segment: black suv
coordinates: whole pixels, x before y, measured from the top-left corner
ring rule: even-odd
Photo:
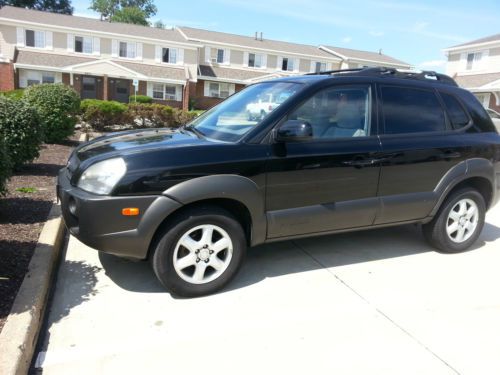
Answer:
[[[173,294],[198,297],[219,290],[233,278],[242,264],[247,247],[279,240],[420,222],[425,236],[434,247],[447,253],[466,250],[478,237],[483,227],[486,211],[498,200],[500,185],[500,137],[486,111],[471,93],[458,87],[450,77],[432,72],[409,72],[380,68],[367,68],[358,70],[336,71],[274,80],[249,86],[179,130],[153,129],[117,133],[98,138],[75,149],[66,167],[59,174],[58,191],[66,224],[73,235],[92,248],[129,258],[149,259],[158,278]]]

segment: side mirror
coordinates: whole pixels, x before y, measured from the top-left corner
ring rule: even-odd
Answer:
[[[276,136],[276,140],[280,142],[295,142],[306,141],[312,139],[313,135],[313,131],[312,126],[308,122],[300,120],[288,120],[280,126],[277,130]]]

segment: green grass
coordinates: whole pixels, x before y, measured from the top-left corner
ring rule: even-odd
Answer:
[[[16,189],[17,192],[26,193],[33,193],[37,192],[37,189],[33,187],[21,187]]]

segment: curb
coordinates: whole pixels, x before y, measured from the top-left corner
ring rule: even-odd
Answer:
[[[60,254],[64,236],[64,226],[59,205],[54,204],[40,235],[25,277],[16,297],[6,322],[0,334],[0,375],[12,375],[27,374],[31,363],[39,332],[43,321],[46,304],[56,265]]]

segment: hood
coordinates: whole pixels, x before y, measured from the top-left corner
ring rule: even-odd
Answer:
[[[130,153],[147,151],[160,148],[171,147],[191,146],[209,142],[195,134],[184,130],[158,129],[149,129],[136,131],[115,133],[94,139],[94,140],[79,147],[75,152],[79,161],[84,161],[92,157],[101,156],[111,157]]]

